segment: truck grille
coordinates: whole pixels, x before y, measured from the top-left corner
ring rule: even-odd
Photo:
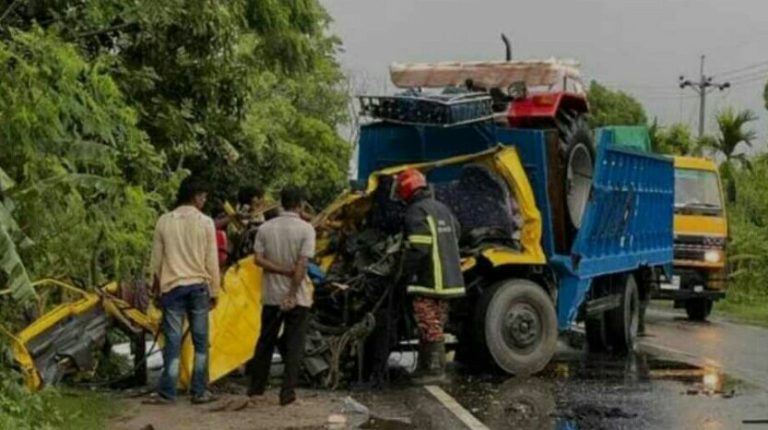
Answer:
[[[703,261],[705,252],[707,248],[692,246],[688,246],[675,244],[674,249],[674,260],[684,260]]]
[[[681,235],[675,235],[674,239],[675,247],[681,246],[702,247],[708,249],[725,247],[726,243],[726,239],[724,237],[716,236],[703,236]]]

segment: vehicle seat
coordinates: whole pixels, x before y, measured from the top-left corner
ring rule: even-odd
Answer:
[[[519,231],[522,224],[519,209],[505,182],[486,167],[478,165],[468,165],[463,168],[458,180],[448,183],[435,184],[434,189],[436,198],[451,208],[458,220],[462,228],[462,242],[466,243],[471,237],[471,242],[477,242],[477,235],[482,232],[493,232],[497,238],[500,232],[507,237],[515,241],[519,240]]]

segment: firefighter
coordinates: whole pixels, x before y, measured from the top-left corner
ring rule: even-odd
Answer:
[[[404,255],[402,280],[406,282],[407,294],[412,297],[413,310],[419,331],[419,347],[417,371],[413,381],[417,384],[429,384],[439,382],[445,378],[446,356],[444,338],[444,328],[448,315],[448,299],[464,296],[465,290],[461,267],[458,240],[460,233],[460,225],[449,208],[432,197],[425,176],[416,169],[407,169],[397,176],[397,193],[407,206],[404,216],[404,237],[407,243]]]

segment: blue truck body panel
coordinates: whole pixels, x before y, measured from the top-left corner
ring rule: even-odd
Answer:
[[[598,276],[632,271],[643,266],[664,266],[672,261],[674,186],[674,173],[672,162],[668,158],[631,151],[601,144],[598,148],[591,197],[569,256],[556,255],[550,260],[560,275],[561,283],[558,295],[558,319],[561,329],[565,329],[573,322],[590,286],[590,280]]]
[[[669,267],[672,261],[674,173],[672,159],[625,149],[611,143],[616,133],[597,131],[602,140],[598,145],[591,197],[569,255],[555,254],[553,222],[548,194],[549,181],[546,131],[497,127],[488,122],[464,126],[445,128],[378,123],[362,127],[359,144],[358,179],[365,181],[372,172],[387,167],[406,163],[430,161],[479,152],[500,144],[516,147],[531,184],[542,219],[542,245],[550,265],[558,276],[559,287],[557,298],[558,323],[561,330],[569,328],[574,321],[595,277],[633,271],[644,266]],[[439,181],[452,179],[456,172],[449,169],[440,169],[430,174],[430,180]]]

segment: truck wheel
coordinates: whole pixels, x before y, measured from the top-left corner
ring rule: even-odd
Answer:
[[[541,286],[528,280],[520,279],[512,279],[500,283],[486,292],[487,296],[483,302],[487,303],[484,314],[484,334],[486,347],[494,361],[502,370],[515,375],[529,375],[540,371],[548,364],[555,352],[558,334],[557,319],[553,302]]]
[[[562,151],[565,168],[564,198],[570,230],[574,232],[580,228],[585,209],[590,196],[595,162],[594,139],[593,134],[584,115],[577,115],[570,121],[565,123],[561,131]]]
[[[621,298],[620,305],[616,308],[605,312],[607,336],[609,345],[614,352],[625,353],[633,351],[639,325],[639,318],[640,304],[637,284],[634,275],[628,275],[621,292]]]
[[[711,312],[713,306],[713,302],[711,300],[703,298],[696,298],[685,301],[685,307],[689,320],[694,321],[706,321]]]
[[[599,315],[601,316],[587,318],[585,321],[586,340],[589,352],[602,352],[606,351],[608,346],[605,320],[604,315]]]

